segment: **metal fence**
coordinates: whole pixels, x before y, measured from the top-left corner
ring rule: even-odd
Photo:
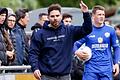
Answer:
[[[24,70],[22,71],[26,73],[29,69],[30,71],[31,67],[30,65],[23,65],[21,66],[0,66],[0,71],[1,69],[2,73],[5,73],[5,71],[10,70]]]

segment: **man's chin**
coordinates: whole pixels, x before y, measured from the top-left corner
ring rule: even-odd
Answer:
[[[51,25],[55,26],[53,27],[58,27],[59,25],[60,24],[55,23]]]

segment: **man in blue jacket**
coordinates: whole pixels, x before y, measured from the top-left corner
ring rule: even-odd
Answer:
[[[93,26],[93,30],[90,34],[76,42],[75,42],[74,46],[75,54],[81,58],[79,59],[87,59],[88,55],[86,53],[78,51],[77,49],[84,43],[86,44],[86,46],[90,47],[92,51],[92,55],[91,59],[85,62],[84,72],[83,76],[83,80],[112,80],[113,76],[117,76],[119,72],[120,53],[120,51],[119,42],[115,32],[114,28],[110,27],[112,26],[107,25],[104,23],[105,17],[105,8],[101,6],[97,5],[99,6],[95,6],[92,11],[92,18]],[[111,46],[113,49],[114,53],[112,53]]]
[[[27,23],[28,25],[29,19],[28,9],[26,9],[22,8],[24,9],[19,9],[15,12],[16,16],[16,24],[14,28],[12,30],[15,35],[16,45],[14,46],[16,50],[16,58],[14,62],[15,62],[14,65],[24,65],[22,64],[27,65],[28,65],[28,58],[27,60],[28,56],[28,50],[29,46],[28,42],[29,40],[27,35],[26,34],[24,28],[25,30]]]
[[[88,8],[81,0],[80,6],[83,13],[84,22],[82,26],[75,26],[65,27],[65,26],[61,21],[62,19],[61,8],[59,4],[52,4],[48,9],[48,16],[49,22],[45,22],[42,29],[35,30],[33,33],[32,38],[31,36],[31,41],[29,53],[29,61],[33,71],[36,78],[36,79],[43,80],[71,80],[70,73],[71,66],[72,54],[72,50],[74,42],[79,39],[84,37],[89,34],[92,30],[92,25],[91,18],[88,12]]]

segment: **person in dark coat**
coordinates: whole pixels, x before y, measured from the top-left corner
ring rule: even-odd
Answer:
[[[17,61],[16,65],[24,65],[22,64],[27,65],[28,65],[28,53],[29,43],[28,45],[29,40],[28,36],[26,34],[24,28],[25,30],[27,23],[28,25],[29,19],[28,9],[19,9],[15,12],[16,16],[16,24],[14,28],[13,27],[12,31],[15,35],[16,43],[16,56],[17,60],[16,63]]]
[[[5,25],[6,31],[7,31],[9,35],[13,46],[14,52],[13,57],[15,57],[11,60],[8,59],[8,63],[9,67],[11,65],[16,65],[17,61],[16,54],[16,44],[17,46],[16,42],[15,35],[13,32],[13,28],[15,27],[16,21],[16,16],[14,12],[9,12],[9,9],[8,11],[8,16],[6,22],[6,27]],[[11,10],[12,10],[12,9],[11,8]]]
[[[36,24],[35,22],[35,25],[31,27],[31,30],[33,30],[37,28],[41,29],[45,21],[48,21],[48,15],[45,13],[40,13],[39,16],[39,20]]]
[[[32,35],[31,40],[29,52],[29,62],[31,66],[33,72],[36,79],[41,80],[71,80],[70,73],[71,68],[72,56],[73,45],[75,41],[80,39],[84,37],[89,34],[92,30],[92,25],[91,18],[88,11],[88,7],[81,1],[80,6],[83,13],[84,22],[82,26],[74,26],[72,25],[68,27],[65,26],[62,21],[61,6],[58,4],[53,4],[49,6],[48,11],[48,17],[49,21],[45,22],[43,26],[44,27],[38,30],[35,30]]]
[[[3,66],[7,65],[7,62],[9,58],[11,60],[13,57],[14,52],[12,51],[14,51],[12,43],[10,39],[9,40],[9,36],[6,30],[5,29],[5,24],[8,14],[8,10],[5,8],[0,8],[0,65],[5,65]]]
[[[120,24],[116,24],[118,25],[115,25],[115,29],[119,42],[120,45]],[[114,80],[120,80],[120,74],[119,72],[118,76],[114,77]],[[120,63],[119,66],[120,68]]]

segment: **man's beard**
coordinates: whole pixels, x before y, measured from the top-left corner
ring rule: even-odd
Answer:
[[[56,28],[59,27],[59,22],[55,21],[52,23],[52,26]]]
[[[59,25],[57,23],[53,23],[53,26],[57,27]]]

